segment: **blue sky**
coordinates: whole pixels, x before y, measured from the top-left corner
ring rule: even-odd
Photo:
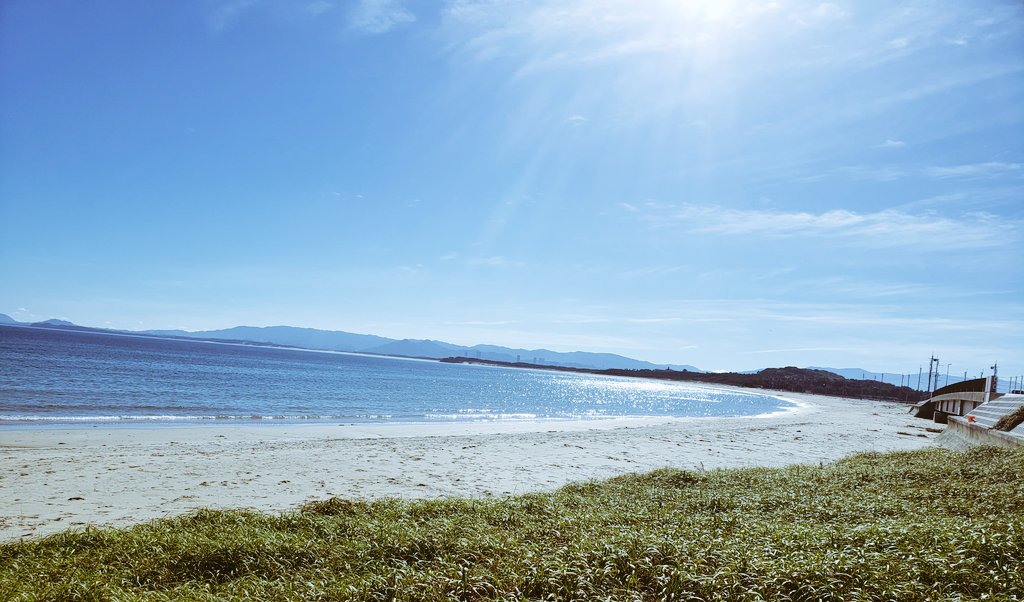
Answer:
[[[1024,9],[1019,2],[796,2],[580,0],[327,1],[203,0],[177,2],[9,0],[0,11],[0,311],[23,321],[60,316],[82,324],[132,329],[284,324],[462,343],[616,352],[644,359],[718,369],[820,365],[912,372],[934,352],[956,372],[977,373],[998,359],[1003,374],[1024,374]]]

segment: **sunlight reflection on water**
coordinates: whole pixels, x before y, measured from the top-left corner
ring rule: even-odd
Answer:
[[[662,416],[684,417],[757,415],[777,411],[789,403],[766,395],[690,383],[457,364],[260,347],[222,345],[175,340],[135,338],[84,333],[8,328],[0,340],[0,424],[119,422],[178,423],[185,421],[239,421],[450,422],[590,419]]]

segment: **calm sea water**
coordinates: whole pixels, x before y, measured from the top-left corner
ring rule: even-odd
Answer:
[[[415,422],[603,418],[637,416],[739,416],[769,413],[789,406],[788,402],[769,396],[683,383],[492,367],[297,350],[5,326],[0,326],[0,425],[35,424],[145,423],[159,424],[195,421],[272,421]]]

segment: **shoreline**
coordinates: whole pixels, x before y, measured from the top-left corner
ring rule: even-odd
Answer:
[[[937,432],[932,423],[910,417],[904,404],[759,390],[793,403],[794,407],[755,417],[652,418],[613,420],[325,425],[321,424],[178,425],[154,428],[140,425],[57,428],[6,428],[0,431],[0,542],[92,525],[124,526],[204,508],[248,508],[268,512],[289,511],[308,501],[338,496],[353,499],[467,497],[482,498],[556,489],[570,482],[604,478],[668,466],[689,469],[827,463],[858,452],[906,450],[929,446]]]
[[[791,391],[775,391],[717,383],[685,382],[686,386],[701,389],[730,392],[773,399],[780,402],[779,407],[768,412],[738,416],[606,415],[588,415],[557,417],[540,417],[531,413],[521,414],[511,413],[491,414],[486,409],[477,417],[460,418],[458,413],[428,418],[424,415],[396,419],[386,414],[378,416],[313,415],[305,416],[244,415],[220,416],[216,415],[182,416],[165,415],[121,416],[59,416],[11,419],[5,415],[0,415],[0,434],[24,430],[129,429],[200,428],[227,428],[250,427],[257,428],[339,426],[379,426],[402,425],[416,426],[433,425],[451,426],[482,423],[504,424],[531,423],[576,424],[661,420],[665,421],[716,418],[749,418],[787,412],[793,409],[782,404],[800,405],[789,396]],[[665,383],[660,378],[595,374],[600,377],[627,382],[639,379]],[[493,369],[534,370],[531,368],[511,368],[481,364],[480,368]]]
[[[639,426],[657,423],[714,419],[740,419],[763,418],[800,411],[801,404],[793,400],[770,395],[792,405],[759,414],[727,416],[711,416],[632,415],[562,418],[540,417],[519,418],[499,415],[493,418],[417,420],[395,420],[355,421],[341,417],[332,419],[317,418],[297,419],[289,417],[261,418],[192,418],[168,420],[157,418],[94,420],[86,418],[52,422],[46,420],[0,423],[0,438],[5,433],[17,433],[23,431],[112,431],[135,430],[247,429],[334,429],[338,427],[361,430],[376,429],[401,431],[408,429],[441,430],[447,435],[458,431],[477,432],[481,430],[495,433],[540,431],[556,425],[567,430],[582,430]],[[0,450],[5,446],[0,439]]]

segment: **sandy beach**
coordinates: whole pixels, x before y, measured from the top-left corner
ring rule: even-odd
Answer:
[[[475,496],[499,496],[554,489],[567,483],[669,466],[688,469],[821,463],[859,452],[909,450],[932,445],[938,425],[911,417],[901,404],[779,392],[779,396],[798,404],[795,410],[754,418],[651,419],[574,422],[531,422],[407,425],[207,425],[184,428],[91,427],[0,430],[0,542],[38,536],[87,525],[123,526],[203,508],[250,508],[271,512],[292,510],[306,501],[337,496],[353,498]]]

